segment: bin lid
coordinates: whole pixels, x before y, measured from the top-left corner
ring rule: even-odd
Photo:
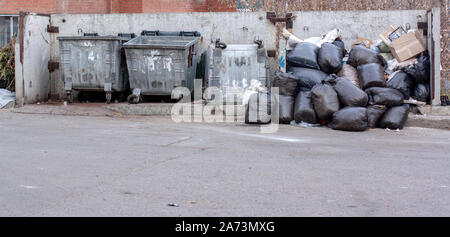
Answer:
[[[129,41],[122,46],[125,48],[151,48],[172,49],[184,49],[189,47],[199,42],[199,37],[174,36],[139,36]]]
[[[107,40],[114,41],[123,39],[122,37],[114,36],[61,36],[57,37],[57,40],[63,41],[66,40]]]

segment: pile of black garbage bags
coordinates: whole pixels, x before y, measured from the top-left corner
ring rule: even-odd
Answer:
[[[417,100],[427,101],[429,97],[429,56],[424,52],[419,58],[418,63],[411,65],[391,74],[388,81],[385,72],[387,65],[386,60],[378,53],[361,45],[356,46],[347,54],[343,41],[337,40],[332,43],[325,43],[320,47],[314,44],[306,42],[299,43],[287,56],[288,65],[287,73],[277,72],[271,87],[279,87],[279,122],[283,124],[297,123],[316,124],[326,125],[332,129],[348,131],[364,131],[370,128],[402,129],[408,117],[410,105],[403,102],[411,97]],[[267,93],[260,92],[249,99],[249,103],[257,103],[263,96],[268,101],[274,103],[273,98]],[[268,117],[254,120],[253,123],[265,123],[270,121]],[[344,57],[348,57],[347,63],[343,62]]]

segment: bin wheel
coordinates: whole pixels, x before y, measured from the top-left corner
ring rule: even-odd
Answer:
[[[119,94],[118,102],[119,100],[119,102],[123,102],[124,101],[125,93],[123,93],[123,92]]]
[[[106,103],[109,104],[111,103],[112,96],[112,92],[106,92]]]
[[[137,95],[132,94],[128,96],[127,101],[129,104],[135,104],[139,103],[139,99],[140,99],[138,95]]]
[[[73,103],[73,94],[71,92],[67,92],[67,98],[69,103]]]
[[[88,100],[88,94],[87,96],[86,92],[79,92],[78,97],[78,101],[81,102],[87,102]]]

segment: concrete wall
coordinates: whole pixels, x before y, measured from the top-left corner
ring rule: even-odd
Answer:
[[[50,41],[50,36],[46,29],[50,22],[50,16],[44,16],[32,14],[22,16],[20,21],[23,21],[23,27],[19,28],[21,37],[19,39],[16,44],[15,58],[16,66],[16,90],[17,104],[21,105],[24,103],[34,103],[40,101],[47,101],[50,90],[50,74],[47,65],[50,58],[50,52],[51,48]]]
[[[92,15],[76,14],[56,14],[51,17],[52,25],[58,26],[60,33],[56,36],[70,36],[81,35],[85,32],[95,32],[101,35],[115,35],[121,32],[132,32],[138,34],[143,30],[166,30],[170,31],[191,30],[196,30],[202,33],[203,39],[200,47],[203,52],[212,39],[219,38],[228,44],[250,43],[256,38],[262,39],[267,49],[276,49],[275,44],[276,29],[272,23],[266,20],[266,12],[249,12],[241,13],[235,12],[223,13],[170,13],[148,14],[96,14]],[[389,25],[400,25],[408,23],[413,28],[417,28],[417,21],[426,21],[426,10],[398,10],[396,11],[371,11],[301,12],[295,12],[294,31],[300,38],[304,38],[323,35],[333,28],[338,28],[342,31],[347,48],[355,41],[358,36],[377,40],[379,34],[385,31]],[[64,96],[63,85],[60,79],[60,71],[51,72],[51,94],[57,96]],[[59,54],[58,43],[55,38],[56,34],[52,34],[51,43],[51,57],[53,61],[59,61]]]

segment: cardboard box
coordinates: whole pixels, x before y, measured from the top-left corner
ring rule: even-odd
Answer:
[[[392,53],[397,60],[398,62],[402,62],[414,57],[419,54],[425,51],[425,48],[422,42],[421,36],[420,35],[418,31],[415,31],[411,32],[407,33],[409,34],[404,35],[397,39],[392,42],[391,41],[390,48]]]

